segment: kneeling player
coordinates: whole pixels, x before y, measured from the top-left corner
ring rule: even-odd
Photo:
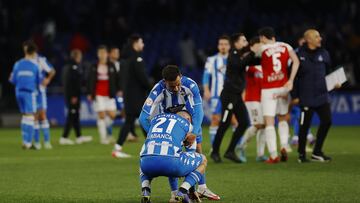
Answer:
[[[191,202],[188,195],[188,190],[198,182],[199,182],[205,171],[207,161],[204,155],[194,152],[182,152],[182,146],[189,147],[197,143],[195,140],[196,136],[190,133],[192,131],[191,116],[187,111],[180,111],[176,114],[159,114],[152,119],[150,129],[140,154],[140,175],[142,190],[142,197],[141,202],[146,203],[150,203],[150,184],[152,179],[159,176],[174,177],[185,177],[184,181],[176,195],[175,200],[179,202]]]

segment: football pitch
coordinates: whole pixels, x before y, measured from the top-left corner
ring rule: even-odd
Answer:
[[[0,202],[112,202],[127,203],[140,202],[139,161],[138,155],[143,139],[137,143],[126,143],[124,150],[134,156],[128,159],[115,159],[111,157],[112,145],[99,145],[98,136],[96,128],[83,128],[83,135],[93,135],[95,140],[91,143],[71,146],[61,146],[57,143],[62,132],[62,128],[53,128],[51,132],[54,150],[22,150],[20,146],[20,129],[0,129]],[[235,164],[224,159],[224,164],[215,164],[210,159],[207,171],[207,186],[222,197],[221,202],[360,202],[360,127],[333,127],[330,131],[323,150],[334,159],[331,163],[313,163],[301,164],[297,163],[297,153],[291,152],[288,163],[270,165],[255,162],[255,139],[248,146],[248,164]],[[154,180],[152,186],[152,202],[168,202],[170,195],[170,189],[166,178],[161,177]],[[222,144],[222,150],[225,150],[229,142],[230,134],[229,130]],[[204,150],[207,155],[209,151],[209,140],[204,136]],[[204,134],[208,135],[208,129],[204,127]],[[116,138],[119,129],[115,127]],[[208,199],[202,202],[210,202]]]

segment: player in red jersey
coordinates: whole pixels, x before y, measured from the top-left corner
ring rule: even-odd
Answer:
[[[97,122],[98,129],[100,137],[100,144],[110,144],[111,140],[107,132],[106,128],[112,125],[114,119],[116,115],[116,107],[115,98],[119,89],[119,83],[118,76],[115,65],[108,60],[108,51],[106,46],[103,45],[98,48],[97,52],[98,58],[98,62],[91,67],[89,75],[88,84],[88,98],[90,101],[94,101],[94,108],[98,115]],[[110,119],[105,119],[107,115]]]
[[[299,60],[291,46],[285,43],[275,41],[275,31],[270,27],[265,27],[259,30],[259,34],[260,40],[263,44],[260,52],[261,58],[261,64],[263,72],[263,79],[261,95],[261,103],[265,121],[265,134],[267,146],[270,154],[270,157],[267,162],[270,163],[276,163],[280,161],[287,161],[287,150],[289,150],[289,146],[288,142],[289,136],[289,127],[286,119],[286,115],[288,111],[289,102],[288,93],[292,90],[294,79],[299,67]],[[278,130],[280,138],[281,150],[281,158],[278,157],[276,139],[276,133],[274,125],[276,115],[278,115]],[[288,78],[288,63],[290,59],[292,62],[291,74]]]
[[[265,141],[264,126],[265,128],[261,104],[261,87],[263,76],[262,69],[260,65],[254,66],[248,66],[246,69],[246,80],[245,97],[244,101],[248,111],[251,124],[251,126],[245,131],[244,136],[241,141],[239,145],[237,146],[236,151],[238,151],[239,158],[244,162],[246,162],[245,150],[247,142],[249,142],[252,137],[256,135],[257,147],[257,156],[256,160],[260,162],[266,161],[267,157],[264,155],[265,151]]]

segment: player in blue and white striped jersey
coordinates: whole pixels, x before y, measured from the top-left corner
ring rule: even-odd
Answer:
[[[39,67],[31,61],[36,57],[36,52],[37,48],[34,42],[30,41],[26,41],[23,45],[23,49],[25,54],[24,58],[16,62],[14,66],[9,80],[15,87],[16,98],[21,114],[22,112],[21,126],[23,145],[23,149],[29,149],[32,144],[32,138],[34,131],[34,124],[36,108],[36,96],[40,82]]]
[[[50,83],[52,79],[55,75],[55,70],[52,65],[48,62],[47,58],[38,54],[37,53],[37,57],[31,60],[39,67],[41,84],[39,85],[39,89],[36,100],[37,106],[37,111],[35,117],[35,123],[34,130],[35,128],[34,139],[35,143],[34,145],[35,149],[41,149],[40,138],[40,128],[44,136],[44,146],[47,150],[52,148],[50,141],[50,126],[46,115],[47,105],[46,87]]]
[[[221,116],[221,106],[220,95],[222,91],[224,83],[226,70],[227,60],[230,48],[230,38],[226,35],[221,35],[218,40],[218,53],[212,56],[208,57],[205,66],[203,77],[204,98],[205,102],[210,100],[211,112],[211,121],[209,130],[211,143],[214,141],[215,135],[220,122]],[[232,121],[233,127],[237,127],[237,122],[234,116]]]
[[[181,186],[174,199],[177,202],[190,202],[188,195],[188,192],[191,186],[195,185],[201,179],[202,175],[205,171],[206,165],[206,159],[204,155],[194,152],[186,152],[182,150],[183,146],[187,147],[190,146],[195,139],[195,135],[192,134],[191,116],[189,112],[181,110],[175,114],[173,113],[165,113],[159,114],[152,119],[147,137],[140,153],[140,175],[142,190],[142,202],[146,203],[151,202],[150,197],[151,190],[150,188],[152,179],[159,176],[172,177],[185,177],[184,181]]]
[[[164,79],[158,82],[154,87],[146,100],[140,115],[139,118],[140,123],[146,132],[148,132],[150,127],[150,120],[155,116],[161,113],[167,112],[169,108],[174,108],[185,109],[191,113],[193,122],[193,128],[192,133],[196,135],[196,151],[202,154],[202,130],[201,126],[203,119],[204,113],[203,111],[202,100],[197,83],[188,77],[182,76],[178,67],[174,65],[168,65],[163,69],[162,74]],[[209,190],[206,185],[205,174],[204,174],[199,182],[198,192],[204,196],[211,199],[217,200],[221,198]],[[177,181],[169,179],[172,192],[172,200],[177,189]]]

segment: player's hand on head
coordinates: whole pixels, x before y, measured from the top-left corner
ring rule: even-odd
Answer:
[[[190,146],[194,143],[196,139],[196,135],[191,133],[188,133],[185,138],[183,144],[184,142],[184,146]]]

